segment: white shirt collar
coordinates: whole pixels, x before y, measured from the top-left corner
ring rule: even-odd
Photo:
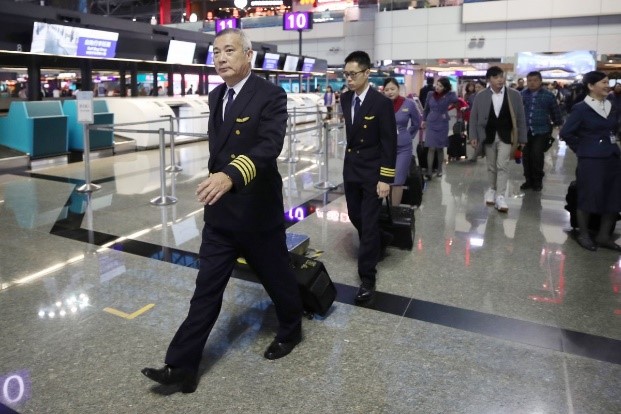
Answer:
[[[354,93],[354,100],[353,98],[352,102],[355,102],[355,98],[357,97],[360,99],[361,103],[363,102],[370,87],[370,84],[367,84],[367,86],[363,92],[359,95],[358,95]]]
[[[608,99],[601,101],[595,99],[589,96],[584,99],[584,102],[588,105],[599,115],[607,119],[609,114],[611,110],[612,104]]]
[[[225,97],[228,90],[229,89],[233,89],[235,92],[235,97],[238,96],[238,95],[251,74],[251,71],[249,71],[248,75],[237,83],[231,87],[226,86],[228,87],[227,88],[225,92]]]

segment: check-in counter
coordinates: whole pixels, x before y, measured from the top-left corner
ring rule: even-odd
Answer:
[[[67,117],[63,112],[60,101],[25,101],[21,102],[13,101],[10,106],[8,115],[0,118],[0,144],[13,149],[29,154],[34,159],[68,154],[68,138]]]
[[[306,106],[306,102],[302,99],[296,94],[287,94],[287,110],[292,123],[294,125],[298,124],[302,124],[308,122],[308,116],[306,113],[308,110]]]
[[[320,105],[323,106],[323,99],[315,94],[307,93],[301,93],[297,94],[294,94],[295,97],[303,102],[304,102],[304,113],[305,115],[300,122],[316,122],[317,118],[317,111]]]
[[[77,114],[77,100],[65,100],[63,103],[63,110],[68,119],[69,150],[74,151],[84,151],[83,124],[78,123]],[[107,148],[112,148],[114,144],[113,131],[94,130],[90,130],[89,135],[90,150],[95,150]],[[94,121],[94,125],[105,125],[114,123],[114,114],[108,111],[108,107],[105,100],[93,100]]]
[[[117,131],[115,128],[114,134],[127,138],[132,139],[136,142],[136,147],[140,149],[153,148],[159,146],[159,135],[158,130],[163,127],[166,132],[170,130],[169,116],[175,117],[172,108],[157,98],[112,98],[100,98],[106,102],[110,112],[114,113],[114,118],[115,124],[142,122],[144,123],[128,126],[119,126]],[[146,133],[121,131],[121,129],[144,130],[153,131]],[[169,144],[169,134],[165,134],[165,142]],[[176,122],[173,122],[173,128],[176,132]]]
[[[190,133],[207,134],[209,114],[209,107],[206,99],[200,99],[195,95],[189,95],[185,97],[169,97],[157,98],[158,102],[162,102],[170,106],[177,118],[178,128],[180,135],[176,137],[175,142],[182,142],[185,140],[196,140],[201,138],[194,136],[184,136],[183,133]]]

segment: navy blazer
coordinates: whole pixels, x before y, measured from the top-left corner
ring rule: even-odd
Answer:
[[[204,209],[204,217],[205,223],[216,228],[234,231],[260,231],[273,229],[284,222],[284,211],[282,189],[282,178],[277,167],[277,159],[283,147],[288,115],[287,110],[287,96],[283,89],[252,73],[222,119],[222,102],[227,88],[225,84],[220,85],[209,94],[209,148],[210,154],[208,165],[210,173],[224,172],[233,180],[233,188],[212,206],[206,205]]]
[[[606,158],[612,155],[619,156],[620,152],[619,146],[615,143],[611,143],[610,135],[615,136],[619,128],[618,121],[617,108],[613,107],[607,118],[597,114],[586,102],[581,102],[573,106],[572,110],[561,130],[559,135],[576,154],[578,157],[601,158]]]
[[[347,142],[343,172],[344,182],[372,182],[376,183],[380,181],[390,184],[394,181],[397,143],[397,129],[392,100],[370,87],[352,124],[351,114],[352,100],[355,95],[355,91],[346,91],[341,98],[341,104],[345,123]]]

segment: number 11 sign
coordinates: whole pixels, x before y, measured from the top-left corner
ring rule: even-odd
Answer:
[[[312,29],[313,25],[313,16],[312,12],[286,12],[283,17],[283,30],[308,30]]]
[[[215,19],[215,32],[217,33],[223,30],[228,29],[240,28],[239,19],[240,18],[226,18],[224,19]]]

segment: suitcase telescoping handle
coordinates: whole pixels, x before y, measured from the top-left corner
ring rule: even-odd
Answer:
[[[394,223],[391,206],[392,206],[392,201],[390,192],[389,190],[388,196],[383,199],[382,201],[382,205],[384,205],[384,199],[386,202],[386,207],[388,218],[390,222],[390,223]]]

